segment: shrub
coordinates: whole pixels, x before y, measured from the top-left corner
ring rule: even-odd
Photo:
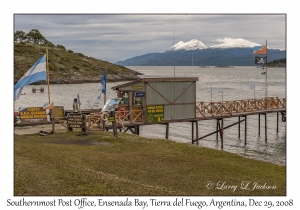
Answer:
[[[75,66],[73,66],[74,70],[79,70],[79,67]]]

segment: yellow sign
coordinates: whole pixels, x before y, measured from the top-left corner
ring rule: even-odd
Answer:
[[[141,86],[138,86],[132,85],[132,89],[136,89],[141,90],[145,87]]]
[[[21,123],[34,123],[47,122],[47,114],[45,109],[42,108],[44,107],[29,107],[24,109],[19,112],[21,120]]]
[[[53,110],[53,113],[54,117],[59,118],[64,118],[65,117],[64,112],[64,107],[62,106],[54,106],[52,112]]]
[[[159,122],[164,121],[164,105],[155,105],[153,106],[147,106],[147,122],[150,123]]]

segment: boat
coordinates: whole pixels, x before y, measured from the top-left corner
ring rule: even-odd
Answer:
[[[215,66],[215,68],[235,68],[231,66],[223,65],[225,66]]]

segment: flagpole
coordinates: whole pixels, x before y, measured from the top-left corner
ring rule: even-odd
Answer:
[[[105,88],[104,101],[104,106],[106,103],[106,90],[107,92],[106,87],[106,80],[105,83]],[[105,74],[105,81],[106,79],[107,67],[106,65]]]
[[[212,86],[211,88],[211,103],[212,101]]]
[[[49,72],[48,57],[48,47],[46,50],[46,66],[47,76],[48,90],[48,101],[50,105],[50,81]]]
[[[266,88],[267,88],[265,92],[265,98],[267,98],[268,94],[268,89],[267,76],[267,39],[266,41]]]
[[[174,79],[175,77],[175,53],[174,40],[174,29],[173,31],[173,58],[174,62],[173,60],[174,64]]]

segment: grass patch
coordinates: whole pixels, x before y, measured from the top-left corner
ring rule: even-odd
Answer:
[[[119,133],[118,139],[114,138],[111,132],[95,132],[84,135],[78,132],[57,133],[49,136],[29,135],[15,135],[14,142],[14,196],[23,196],[27,195],[34,196],[40,195],[55,196],[63,196],[74,195],[79,196],[108,195],[137,195],[178,195],[182,196],[205,195],[231,195],[235,196],[252,195],[286,195],[286,167],[260,161],[245,158],[231,153],[200,147],[194,145],[178,143],[168,140],[150,139],[124,133]],[[256,181],[261,186],[276,186],[276,189],[252,189]],[[217,182],[220,186],[237,186],[237,190],[227,189],[217,189]],[[249,190],[241,189],[241,183],[248,183]],[[209,183],[214,183],[214,187],[208,188]]]

